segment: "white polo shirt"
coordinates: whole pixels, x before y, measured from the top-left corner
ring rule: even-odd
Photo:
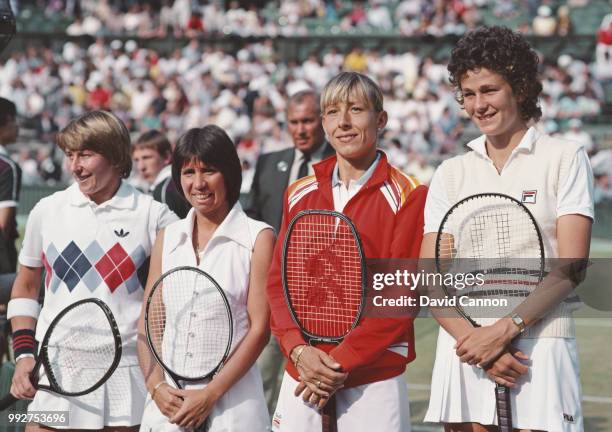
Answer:
[[[452,205],[469,196],[481,193],[501,193],[511,196],[524,204],[534,216],[541,231],[546,258],[556,258],[558,254],[556,234],[557,219],[563,215],[578,214],[594,218],[593,191],[593,175],[587,155],[582,145],[541,134],[533,127],[527,131],[517,147],[512,152],[500,173],[487,154],[485,144],[486,137],[482,136],[467,144],[473,151],[444,161],[436,171],[430,185],[425,208],[425,233],[437,232],[443,218]],[[581,305],[576,302],[562,302],[541,320],[526,330],[522,337],[573,337],[574,330],[571,312]]]
[[[31,267],[44,267],[46,271],[44,304],[38,319],[36,337],[41,340],[54,317],[65,307],[81,299],[95,297],[101,299],[110,307],[117,322],[124,344],[135,347],[136,337],[136,324],[139,316],[143,298],[143,285],[147,274],[142,274],[158,231],[178,218],[164,204],[158,203],[149,196],[138,191],[123,180],[117,192],[110,200],[98,205],[85,196],[76,184],[39,201],[29,215],[23,244],[19,258],[20,264]],[[136,361],[134,354],[132,360]]]
[[[443,162],[436,171],[430,185],[425,208],[425,233],[437,232],[444,216],[450,207],[462,199],[473,194],[493,192],[506,194],[524,203],[536,219],[544,237],[546,258],[557,257],[556,238],[556,220],[563,215],[578,214],[594,219],[593,188],[593,175],[588,157],[583,147],[578,144],[540,134],[535,128],[531,127],[511,154],[501,172],[497,172],[492,160],[488,157],[485,145],[486,138],[484,135],[466,144],[472,151]],[[450,192],[454,197],[449,197],[449,177],[454,178],[455,191]],[[567,164],[568,168],[561,174],[560,164]],[[526,192],[535,192],[535,198],[527,198]]]

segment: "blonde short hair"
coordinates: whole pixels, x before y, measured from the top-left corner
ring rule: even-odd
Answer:
[[[118,168],[123,178],[128,178],[131,172],[132,164],[130,149],[130,135],[125,125],[118,117],[107,111],[98,110],[86,113],[74,119],[63,129],[57,135],[56,140],[58,145],[64,152],[69,151],[91,150],[102,155],[114,166]]]
[[[330,80],[325,86],[322,92],[320,104],[321,112],[324,113],[327,107],[340,103],[346,103],[351,95],[354,91],[357,97],[367,104],[367,106],[377,112],[383,112],[383,96],[380,87],[370,78],[362,74],[355,72],[342,72]]]

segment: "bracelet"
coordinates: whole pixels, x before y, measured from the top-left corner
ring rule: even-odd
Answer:
[[[27,316],[32,318],[37,319],[40,313],[40,306],[37,300],[29,298],[16,298],[9,301],[7,307],[7,319],[13,318],[17,316]]]
[[[151,393],[151,399],[153,400],[155,395],[157,391],[161,385],[165,384],[165,381],[161,380],[163,381],[158,382],[154,387]]]
[[[296,368],[298,367],[300,358],[303,352],[306,347],[306,345],[303,345],[298,348],[300,348],[296,355],[296,357],[294,363]]]
[[[25,354],[29,354],[33,356],[35,354],[36,350],[35,332],[31,329],[19,329],[12,333],[13,344],[13,348],[15,359]]]

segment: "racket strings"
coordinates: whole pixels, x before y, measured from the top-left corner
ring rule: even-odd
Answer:
[[[355,237],[349,225],[340,218],[327,214],[309,214],[301,217],[293,226],[285,255],[285,275],[289,299],[295,314],[306,331],[311,334],[326,337],[342,337],[351,330],[359,313],[362,301],[362,257]]]
[[[47,368],[51,379],[61,391],[69,393],[83,392],[95,386],[99,381],[103,379],[114,363],[117,353],[115,334],[104,311],[94,303],[83,303],[67,312],[52,330],[47,344],[46,357]]]
[[[461,296],[465,295],[476,298],[493,297],[509,299],[507,309],[511,310],[535,289],[542,277],[542,259],[543,254],[537,227],[527,211],[514,201],[497,195],[487,196],[482,195],[464,201],[450,212],[441,228],[437,248],[437,257],[441,266],[440,270],[446,273],[479,274],[483,283],[459,288],[455,286],[447,287],[452,295]],[[487,313],[481,309],[477,313]]]
[[[231,316],[224,298],[215,284],[202,273],[187,269],[183,269],[167,274],[159,283],[153,293],[148,305],[147,326],[152,348],[167,368],[184,379],[202,379],[218,368],[225,357],[231,343],[232,328]]]

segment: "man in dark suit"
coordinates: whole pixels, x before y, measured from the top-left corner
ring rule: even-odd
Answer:
[[[288,149],[261,155],[258,159],[251,189],[245,208],[248,215],[256,219],[265,221],[278,232],[282,217],[283,194],[289,184],[304,176],[313,174],[312,164],[334,154],[333,148],[326,142],[322,126],[318,94],[311,90],[306,90],[297,93],[290,97],[286,114],[288,131],[293,141],[293,147]],[[274,412],[281,379],[280,374],[283,369],[284,358],[275,339],[271,338],[269,343],[258,359],[258,364],[261,371],[266,399],[270,413]]]
[[[334,154],[334,150],[325,140],[324,133],[322,128],[319,101],[319,97],[313,90],[304,90],[290,97],[287,110],[287,127],[293,142],[294,147],[261,155],[258,159],[251,189],[245,208],[246,213],[253,218],[264,221],[278,231],[282,216],[282,201],[285,190],[289,184],[304,176],[313,174],[312,164]]]

